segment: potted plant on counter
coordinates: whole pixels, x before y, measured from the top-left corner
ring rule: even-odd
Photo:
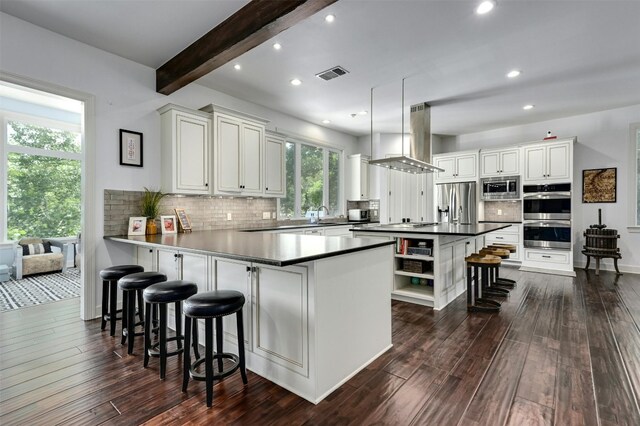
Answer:
[[[167,194],[157,191],[150,190],[145,187],[145,192],[142,199],[142,209],[141,214],[146,217],[147,217],[146,234],[152,235],[157,233],[157,229],[156,218],[159,216],[160,210],[159,206],[161,201]]]

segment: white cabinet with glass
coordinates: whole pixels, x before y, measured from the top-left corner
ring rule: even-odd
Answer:
[[[478,179],[478,151],[470,151],[466,152],[460,152],[453,155],[449,154],[433,156],[433,163],[436,166],[445,170],[442,172],[436,172],[435,183],[474,181]]]
[[[351,173],[348,192],[347,199],[351,201],[368,200],[370,195],[369,187],[369,168],[368,157],[364,156],[361,154],[355,154],[348,157],[348,165]]]
[[[162,191],[170,193],[201,194],[210,194],[210,131],[211,123],[210,114],[205,112],[192,110],[173,104],[168,104],[158,110],[161,118],[161,170]]]
[[[573,145],[575,138],[559,140],[549,142],[530,145],[524,147],[524,172],[523,183],[558,183],[569,182],[572,180],[573,150]]]
[[[520,174],[520,148],[509,148],[511,149],[489,150],[481,150],[480,155],[480,177],[512,176]]]

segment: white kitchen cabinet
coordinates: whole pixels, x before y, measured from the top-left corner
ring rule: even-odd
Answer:
[[[329,226],[323,228],[323,236],[335,236],[348,237],[352,237],[352,233],[350,230],[354,225],[347,225],[343,226]]]
[[[516,252],[510,254],[509,259],[503,260],[506,262],[522,262],[522,253],[523,251],[521,237],[521,224],[512,224],[510,227],[489,233],[485,235],[486,245],[489,245],[494,243],[511,244],[516,246]]]
[[[267,132],[265,137],[264,162],[264,195],[268,197],[284,197],[286,192],[286,173],[285,152],[286,146],[284,137],[275,133]]]
[[[214,105],[209,105],[202,110],[213,113],[213,128],[214,186],[213,191],[214,195],[259,196],[264,194],[264,168],[265,126],[267,121],[260,118]]]
[[[387,170],[388,176],[388,223],[397,223],[402,221],[402,219],[408,219],[413,222],[419,222],[430,221],[432,217],[429,206],[433,191],[429,174],[414,174],[392,170]]]
[[[167,275],[167,280],[183,280],[195,283],[198,287],[199,292],[209,291],[208,256],[192,253],[186,253],[179,250],[165,249],[157,249],[156,263],[158,271]]]
[[[295,266],[287,267],[273,267],[261,265],[254,268],[252,308],[253,318],[253,352],[267,359],[306,377],[309,373],[308,316],[308,308],[309,300],[308,291],[307,268]]]
[[[520,168],[519,164],[520,160],[520,148],[513,148],[515,149],[495,150],[482,150],[480,153],[480,177],[511,176],[520,174]]]
[[[370,196],[369,183],[369,167],[368,158],[360,154],[356,154],[348,156],[349,169],[351,173],[349,184],[349,189],[347,199],[351,201],[368,200]]]
[[[475,181],[478,177],[478,151],[471,151],[469,152],[463,152],[452,154],[448,154],[441,156],[434,156],[433,161],[436,166],[444,169],[444,172],[436,172],[435,183],[441,183],[454,182]]]
[[[161,117],[161,172],[162,191],[170,193],[199,194],[210,194],[210,189],[210,134],[211,121],[210,114],[200,111],[195,111],[172,104],[168,104],[158,110]]]
[[[559,140],[552,142],[532,145],[524,147],[524,183],[543,183],[570,182],[572,179],[572,162],[573,139],[567,140]]]
[[[241,292],[245,298],[245,304],[243,307],[243,325],[245,344],[245,348],[248,352],[252,350],[251,341],[251,299],[251,291],[252,265],[248,262],[233,260],[216,258],[212,258],[213,284],[216,290],[233,290]],[[235,314],[223,318],[223,327],[225,339],[233,344],[237,344],[237,322]]]
[[[152,271],[156,271],[156,265],[155,260],[154,249],[147,247],[143,247],[139,246],[135,248],[136,256],[136,264],[144,267],[144,272]]]

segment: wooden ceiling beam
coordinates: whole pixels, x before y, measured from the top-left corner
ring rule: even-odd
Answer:
[[[240,56],[246,52],[270,39],[276,35],[337,1],[338,0],[253,0],[156,70],[156,92],[168,95]]]

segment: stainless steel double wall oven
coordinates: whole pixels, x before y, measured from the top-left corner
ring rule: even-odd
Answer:
[[[571,249],[571,186],[568,182],[561,184],[531,185],[523,185],[523,213],[524,247],[533,248]]]

